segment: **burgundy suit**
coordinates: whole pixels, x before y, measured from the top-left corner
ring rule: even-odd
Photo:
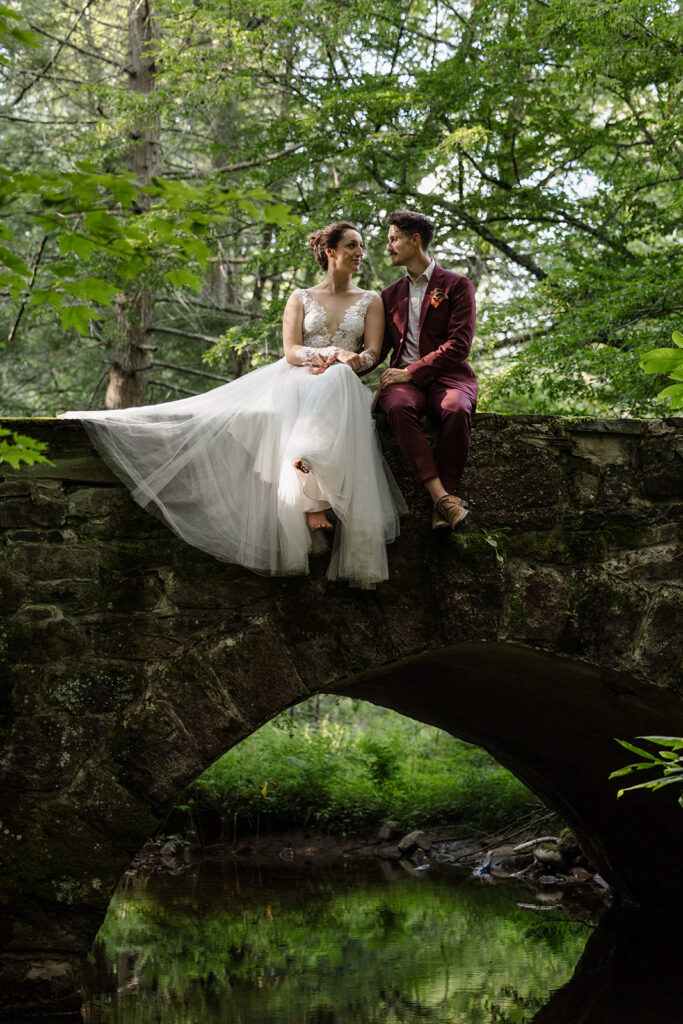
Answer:
[[[476,405],[478,384],[468,359],[475,323],[474,288],[467,277],[446,270],[436,265],[432,273],[420,311],[418,338],[420,358],[406,367],[413,377],[410,383],[390,385],[379,392],[376,405],[386,414],[395,437],[406,459],[421,483],[438,475],[449,492],[457,488],[467,460],[471,435],[471,417]],[[382,359],[393,349],[390,366],[397,366],[404,346],[408,319],[409,281],[406,275],[382,291],[386,322]],[[441,427],[441,440],[437,459],[419,424],[420,416],[425,413]]]

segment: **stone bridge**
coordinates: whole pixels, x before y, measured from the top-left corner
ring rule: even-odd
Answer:
[[[219,562],[186,546],[138,507],[93,451],[79,423],[71,421],[5,421],[5,425],[48,441],[53,465],[15,471],[0,466],[0,603],[3,615],[0,708],[3,748],[0,758],[0,1001],[5,1013],[78,1008],[80,968],[123,870],[186,787],[213,761],[280,711],[318,691],[351,695],[393,708],[488,749],[570,824],[593,862],[626,899],[661,908],[683,903],[679,866],[683,859],[683,815],[672,788],[617,797],[608,773],[630,759],[613,737],[683,733],[680,658],[680,419],[611,422],[480,415],[464,488],[473,510],[463,533],[432,538],[425,498],[408,477],[392,441],[379,424],[386,453],[411,507],[390,557],[391,581],[370,593],[325,581],[325,559],[315,561],[311,577],[269,579]]]

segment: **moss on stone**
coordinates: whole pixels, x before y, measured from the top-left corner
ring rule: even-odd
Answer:
[[[34,831],[22,844],[20,854],[16,860],[13,873],[14,879],[26,896],[68,905],[85,904],[105,908],[110,896],[112,881],[119,878],[129,859],[125,851],[110,844],[101,833],[83,820],[71,805],[63,802],[36,808]]]

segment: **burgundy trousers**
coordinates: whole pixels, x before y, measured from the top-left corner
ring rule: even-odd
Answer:
[[[476,399],[466,391],[439,381],[433,381],[422,389],[411,383],[391,385],[379,392],[378,401],[379,408],[387,417],[393,434],[403,454],[420,483],[438,476],[448,491],[454,491],[458,486],[466,464],[471,441],[471,419]],[[441,429],[441,440],[436,458],[420,424],[420,418],[425,412]]]

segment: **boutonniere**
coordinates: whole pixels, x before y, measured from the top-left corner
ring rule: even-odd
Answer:
[[[438,308],[442,301],[447,298],[447,293],[439,289],[436,289],[430,293],[430,300],[431,304],[434,308]]]

